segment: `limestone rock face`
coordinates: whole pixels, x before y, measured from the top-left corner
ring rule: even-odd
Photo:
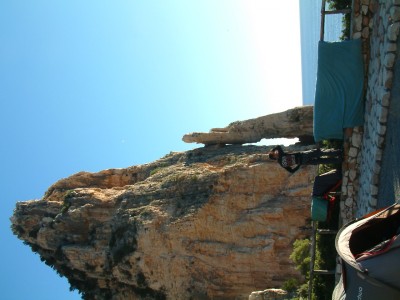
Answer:
[[[67,277],[72,287],[81,291],[85,299],[247,299],[250,292],[268,287],[279,287],[287,278],[300,276],[289,258],[294,240],[305,235],[304,229],[310,214],[310,195],[316,170],[314,166],[303,167],[292,175],[267,157],[268,146],[237,146],[215,147],[211,146],[182,153],[172,153],[153,163],[121,169],[111,169],[96,173],[79,173],[59,181],[49,188],[43,199],[18,203],[11,219],[13,232],[39,254],[44,261],[62,275]]]
[[[241,144],[258,142],[262,139],[285,138],[297,138],[305,143],[313,143],[313,106],[301,106],[281,112],[243,121],[237,121],[232,123],[226,127],[222,128],[213,128],[207,133],[196,132],[187,134],[183,136],[182,140],[188,143],[201,143],[206,145],[219,144]]]

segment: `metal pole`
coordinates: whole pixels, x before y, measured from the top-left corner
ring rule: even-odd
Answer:
[[[310,259],[310,266],[309,277],[308,296],[308,300],[311,300],[312,292],[312,286],[314,271],[315,258],[316,246],[316,232],[317,234],[316,222],[314,221],[312,221],[312,233],[311,240]]]
[[[321,20],[320,37],[320,41],[323,41],[324,39],[324,35],[325,19],[325,6],[326,0],[322,0],[321,9]]]
[[[354,0],[352,0],[351,9],[352,11],[350,17],[350,34],[349,39],[353,39],[353,32],[354,32],[353,28],[354,24],[353,25],[354,11]]]

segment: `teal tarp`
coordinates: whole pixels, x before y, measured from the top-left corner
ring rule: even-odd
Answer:
[[[364,104],[362,100],[364,77],[364,70],[362,54],[361,39],[333,43],[320,41],[318,47],[318,64],[314,111],[314,138],[316,142],[326,139],[343,139],[343,129],[363,125],[364,111]]]

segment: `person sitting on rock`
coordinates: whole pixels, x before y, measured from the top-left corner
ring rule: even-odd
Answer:
[[[280,146],[276,146],[268,154],[270,159],[277,160],[280,165],[288,171],[292,173],[296,172],[300,167],[302,165],[332,164],[342,164],[342,150],[338,149],[313,149],[305,151],[290,153],[285,153]]]

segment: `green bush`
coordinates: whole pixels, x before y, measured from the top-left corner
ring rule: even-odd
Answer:
[[[340,38],[342,40],[350,39],[351,16],[351,15],[352,14],[348,13],[343,15],[342,22],[342,34]],[[328,6],[330,10],[338,10],[351,8],[352,2],[351,0],[327,0]]]
[[[300,240],[296,240],[293,245],[293,251],[291,255],[290,254],[290,258],[296,265],[296,269],[297,269],[302,273],[300,274],[304,275],[307,279],[309,275],[310,255],[309,249],[310,245],[310,240],[308,239],[304,239]]]

